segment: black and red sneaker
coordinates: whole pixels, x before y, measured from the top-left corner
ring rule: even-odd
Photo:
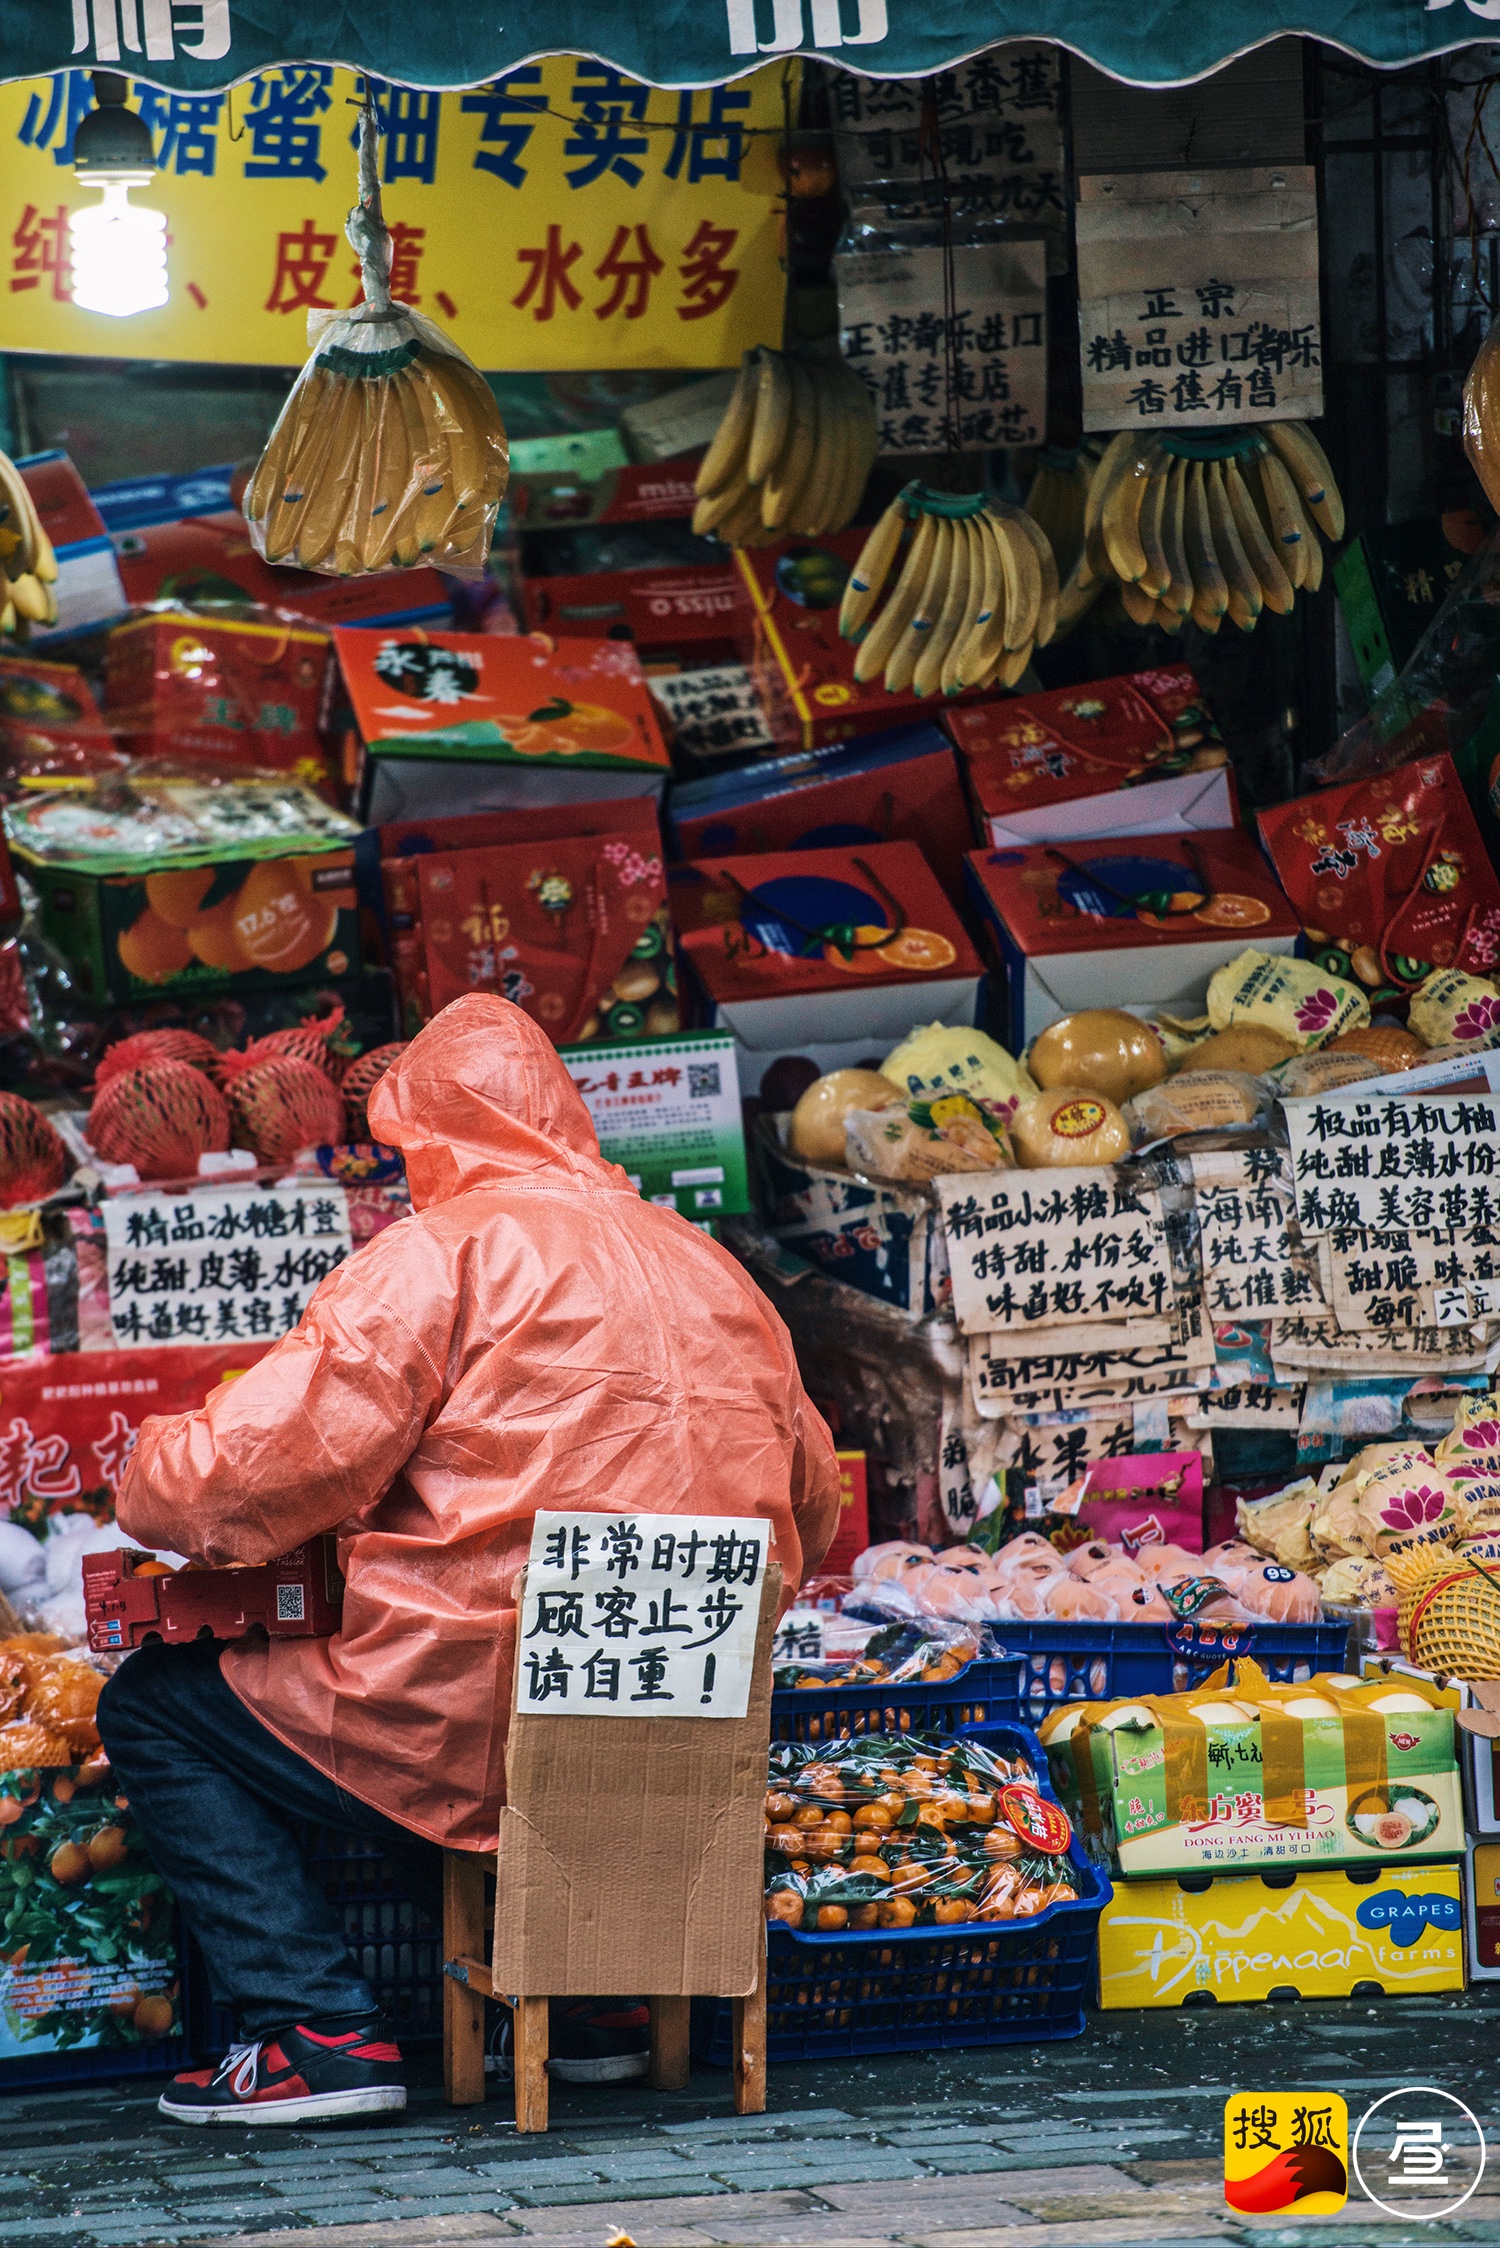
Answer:
[[[296,2025],[259,2041],[234,2045],[218,2067],[178,2075],[158,2102],[161,2113],[175,2120],[193,2124],[286,2124],[403,2110],[407,2100],[399,2049],[383,2023],[373,2019],[365,2027],[320,2030],[315,2023]]]
[[[614,2083],[642,2078],[649,2072],[649,2009],[642,1998],[552,2000],[549,2017],[549,2074],[575,2084]]]

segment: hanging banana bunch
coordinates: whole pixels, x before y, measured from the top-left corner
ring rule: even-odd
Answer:
[[[1086,495],[1083,549],[1061,590],[1058,631],[1067,630],[1106,586],[1114,585],[1131,620],[1178,633],[1188,619],[1213,634],[1226,618],[1245,632],[1253,629],[1264,609],[1287,615],[1299,590],[1316,591],[1322,582],[1323,554],[1314,526],[1333,542],[1343,536],[1344,508],[1326,457],[1305,422],[1280,420],[1249,430],[1205,436],[1122,432],[1111,439]]]
[[[384,225],[376,164],[379,125],[373,102],[366,100],[360,126],[360,195],[345,230],[360,259],[366,302],[325,322],[246,490],[244,508],[255,547],[270,562],[344,576],[402,569],[426,560],[461,574],[482,574],[508,474],[508,443],[493,392],[476,366],[426,317],[391,299],[391,238]]]
[[[1066,580],[1083,550],[1085,515],[1088,493],[1104,445],[1102,440],[1071,449],[1046,447],[1037,454],[1033,479],[1024,503],[1027,514],[1040,525],[1053,551],[1060,575]]]
[[[1500,320],[1488,330],[1464,385],[1463,436],[1466,453],[1492,506],[1500,511]]]
[[[698,501],[691,527],[701,535],[711,533],[730,546],[763,545],[788,536],[823,536],[844,528],[857,512],[878,446],[874,405],[864,384],[838,360],[795,357],[765,346],[747,351],[726,412],[700,466],[696,482]]]
[[[53,590],[58,574],[54,552],[23,479],[9,457],[0,452],[0,633],[25,638],[31,624],[56,625],[59,610]]]
[[[1041,529],[1024,511],[977,495],[942,493],[913,480],[894,500],[871,531],[846,585],[839,621],[842,637],[859,643],[853,671],[862,684],[882,675],[887,692],[954,695],[967,688],[1016,685],[1036,645],[1046,643],[1055,630],[1059,585],[1053,551]],[[912,532],[903,567],[876,615],[908,526]]]

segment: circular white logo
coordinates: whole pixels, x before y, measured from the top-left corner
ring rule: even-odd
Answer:
[[[1474,2194],[1485,2172],[1486,2152],[1483,2130],[1476,2116],[1456,2095],[1434,2087],[1403,2087],[1376,2100],[1361,2118],[1351,2145],[1352,2170],[1368,2200],[1387,2214],[1410,2221],[1436,2221],[1450,2216]]]

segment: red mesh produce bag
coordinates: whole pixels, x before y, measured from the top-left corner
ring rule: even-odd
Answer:
[[[318,1064],[296,1055],[276,1052],[256,1059],[253,1050],[225,1057],[224,1082],[237,1144],[249,1146],[263,1163],[277,1164],[291,1160],[301,1149],[340,1141],[343,1131],[344,1112],[341,1094]]]
[[[178,1059],[166,1059],[127,1069],[98,1088],[86,1128],[90,1143],[105,1162],[134,1165],[142,1179],[170,1179],[194,1174],[200,1153],[226,1151],[230,1144],[230,1115],[223,1095],[203,1070]]]
[[[125,1071],[164,1061],[174,1061],[192,1066],[216,1080],[220,1059],[219,1051],[207,1038],[175,1026],[135,1033],[111,1045],[102,1057],[95,1074],[96,1090]]]
[[[65,1146],[51,1124],[30,1101],[9,1092],[0,1092],[0,1205],[6,1209],[42,1200],[63,1185],[71,1167]]]
[[[353,1142],[366,1141],[370,1135],[367,1111],[368,1101],[377,1083],[391,1064],[404,1049],[404,1040],[372,1048],[349,1065],[342,1079],[341,1090],[344,1102],[347,1136]]]
[[[342,1080],[347,1064],[344,1056],[336,1052],[331,1043],[343,1020],[344,1010],[340,1005],[326,1016],[308,1020],[294,1027],[268,1033],[250,1042],[243,1050],[245,1062],[257,1063],[281,1055],[307,1061],[322,1071],[336,1084]]]

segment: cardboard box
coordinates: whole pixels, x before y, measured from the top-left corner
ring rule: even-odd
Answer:
[[[1500,1980],[1500,1842],[1472,1838],[1468,1841],[1463,1864],[1463,1909],[1465,1950],[1469,1978],[1476,1981]]]
[[[324,1535],[298,1546],[271,1563],[249,1567],[197,1569],[167,1576],[138,1574],[138,1566],[156,1557],[129,1546],[83,1556],[83,1586],[89,1648],[98,1653],[125,1652],[147,1644],[188,1644],[203,1635],[235,1640],[254,1628],[276,1637],[328,1637],[339,1630],[345,1588],[332,1535]]]
[[[1095,1815],[1079,1787],[1079,1758],[1089,1756],[1100,1839],[1111,1848],[1124,1877],[1183,1871],[1226,1872],[1273,1865],[1283,1869],[1376,1861],[1395,1870],[1417,1860],[1456,1856],[1463,1848],[1462,1804],[1454,1752],[1454,1712],[1446,1706],[1412,1714],[1277,1718],[1273,1730],[1258,1717],[1250,1726],[1211,1716],[1184,1724],[1189,1700],[1221,1708],[1232,1689],[1206,1686],[1193,1696],[1170,1698],[1168,1721],[1108,1730],[1093,1724],[1077,1745],[1061,1744],[1052,1751],[1052,1770],[1085,1824]],[[1381,1833],[1384,1819],[1399,1820],[1404,1833]]]
[[[64,451],[53,450],[18,459],[16,464],[55,552],[59,572],[53,590],[58,606],[58,623],[52,628],[31,627],[31,639],[35,643],[122,615],[128,604],[110,537],[74,463]]]
[[[1253,841],[1236,830],[1195,835],[1100,839],[1072,846],[1045,845],[971,852],[966,861],[972,897],[992,933],[1006,982],[1010,1048],[1017,1052],[1056,1018],[1083,1007],[1163,1008],[1181,1015],[1202,1014],[1211,974],[1250,946],[1272,954],[1295,951],[1301,926]],[[1208,905],[1185,913],[1163,913],[1144,901],[1200,894],[1208,888]]]
[[[935,723],[919,721],[842,743],[778,758],[672,788],[669,813],[678,856],[695,859],[715,853],[744,854],[897,841],[916,843],[955,905],[962,894],[967,811],[952,747]]]
[[[728,1034],[710,1032],[627,1043],[564,1048],[560,1055],[587,1106],[606,1159],[620,1164],[643,1197],[701,1224],[750,1210],[744,1125],[736,1071],[734,1041]]]
[[[747,1714],[742,1718],[616,1717],[607,1723],[516,1712],[514,1697],[505,1753],[506,1803],[500,1818],[493,1980],[495,1989],[529,1996],[590,1995],[615,1985],[665,1996],[745,1995],[754,1989],[764,1956],[763,1832],[771,1698],[771,1643],[780,1602],[781,1570],[773,1563],[765,1571]]]
[[[133,605],[169,600],[184,603],[249,601],[283,611],[292,611],[323,626],[392,624],[422,619],[447,622],[453,610],[438,571],[425,564],[398,572],[343,577],[267,564],[252,546],[244,517],[236,507],[113,531],[111,535],[126,595]]]
[[[731,561],[720,567],[683,566],[520,578],[517,589],[526,631],[627,638],[645,658],[682,653],[696,664],[731,660],[735,649],[734,619],[740,600],[739,578]]]
[[[1295,1875],[1218,1875],[1206,1883],[1171,1880],[1136,1881],[1115,1890],[1099,1928],[1099,2003],[1103,2010],[1173,2007],[1210,1998],[1221,2003],[1290,1995],[1313,1998],[1462,1990],[1464,1981],[1459,1868],[1451,1863],[1393,1868],[1299,1870]]]
[[[758,1092],[763,1073],[778,1056],[803,1053],[825,1070],[888,1051],[917,1023],[935,1021],[973,1025],[983,966],[923,856],[913,843],[894,842],[847,850],[806,850],[750,857],[706,857],[670,869],[669,891],[681,956],[691,966],[711,1023],[732,1031],[742,1048],[741,1075],[745,1091]]]
[[[339,629],[332,636],[364,749],[363,816],[369,824],[518,805],[543,805],[658,792],[671,768],[665,738],[634,649],[619,640],[427,633],[419,629],[381,633]]]
[[[114,731],[99,709],[88,680],[75,666],[51,662],[8,648],[0,661],[0,736],[7,752],[24,768],[65,771],[85,765],[91,755],[115,749]]]
[[[506,505],[515,524],[524,531],[598,523],[625,523],[689,519],[696,504],[695,481],[699,455],[662,462],[629,463],[618,433],[612,428],[567,436],[512,440]]]
[[[810,749],[890,726],[942,706],[940,698],[922,699],[912,689],[890,695],[879,676],[863,685],[853,677],[857,646],[839,636],[838,615],[846,580],[868,534],[857,528],[813,540],[795,540],[767,548],[735,550],[745,595],[738,615],[739,651],[755,677],[774,737],[788,747]],[[978,690],[967,699],[975,702],[988,690]]]
[[[1475,1681],[1470,1685],[1471,1705],[1455,1713],[1456,1741],[1463,1787],[1466,1827],[1471,1835],[1500,1835],[1500,1742],[1500,1681]]]
[[[151,611],[115,626],[106,642],[105,711],[123,749],[134,757],[186,754],[236,768],[286,770],[315,786],[328,781],[329,766],[319,734],[330,690],[331,648],[327,633],[274,617],[253,620],[171,609]]]
[[[974,803],[979,839],[996,845],[1037,843],[1100,835],[1148,835],[1232,827],[1239,821],[1234,781],[1220,737],[1192,673],[1186,667],[1121,676],[1067,689],[945,710],[942,721],[959,750]]]
[[[762,1116],[756,1123],[756,1153],[769,1229],[786,1250],[838,1281],[914,1315],[929,1315],[952,1304],[946,1240],[934,1196],[923,1186],[880,1185],[795,1157],[780,1146],[772,1119]]]

